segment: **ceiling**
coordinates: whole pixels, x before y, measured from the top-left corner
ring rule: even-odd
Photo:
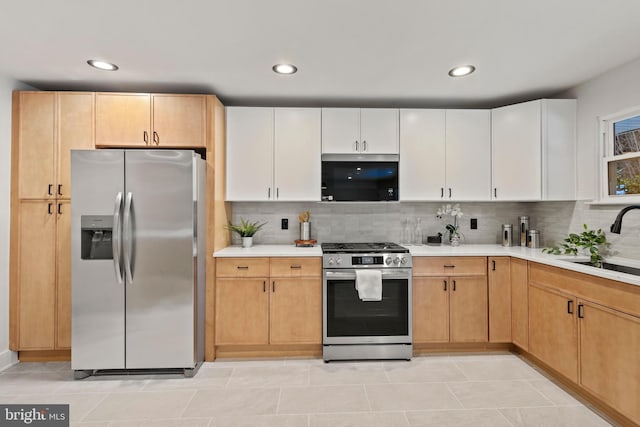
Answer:
[[[228,105],[467,107],[490,107],[556,94],[613,68],[640,57],[640,0],[322,0],[3,0],[0,9],[0,74],[45,89],[215,93]],[[478,68],[473,75],[452,79],[446,73],[457,64],[473,64]],[[116,63],[121,69],[115,72],[98,71],[85,64],[92,57]],[[299,70],[294,76],[277,76],[270,67],[283,62],[295,64]]]

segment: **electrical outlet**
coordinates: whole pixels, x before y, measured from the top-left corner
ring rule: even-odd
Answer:
[[[283,230],[287,230],[289,228],[288,225],[288,219],[286,218],[282,218],[281,221],[281,229]]]
[[[478,227],[478,222],[477,218],[471,218],[470,221],[470,229],[477,229]]]

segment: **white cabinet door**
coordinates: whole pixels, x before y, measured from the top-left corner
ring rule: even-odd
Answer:
[[[399,182],[399,197],[401,201],[414,201],[443,200],[445,184],[445,110],[437,109],[400,109],[400,141]]]
[[[227,189],[226,200],[233,201],[260,201],[273,200],[275,196],[273,185],[273,138],[274,112],[273,108],[233,107],[227,107],[226,112],[226,121],[227,139],[226,143],[227,159]]]
[[[446,110],[446,184],[445,197],[452,200],[461,201],[482,201],[491,199],[491,110]]]
[[[542,154],[543,164],[542,174],[543,178],[542,185],[542,200],[575,200],[576,196],[576,100],[570,99],[543,99],[542,104]]]
[[[492,110],[492,182],[493,190],[492,199],[501,201],[506,200],[541,200],[541,176],[542,172],[541,157],[541,100],[537,100],[499,108]]]
[[[360,109],[356,108],[322,108],[322,154],[339,154],[348,153],[352,154],[356,153],[361,149],[360,142]]]
[[[359,149],[362,154],[398,154],[399,150],[398,144],[399,134],[398,130],[399,124],[398,113],[398,109],[360,109],[360,133],[361,143]]]
[[[321,109],[293,108],[275,108],[275,153],[274,176],[276,196],[276,200],[293,201],[320,201],[321,197]]]

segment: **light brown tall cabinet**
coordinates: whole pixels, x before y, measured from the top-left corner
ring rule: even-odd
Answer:
[[[69,350],[71,345],[70,225],[70,149],[94,149],[94,94],[83,92],[23,92],[13,93],[12,176],[12,189],[10,293],[11,305],[10,348],[15,351]]]

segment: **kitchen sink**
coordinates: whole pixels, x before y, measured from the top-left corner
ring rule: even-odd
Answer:
[[[615,271],[633,275],[640,276],[640,268],[638,268],[622,265],[604,262],[603,262],[601,267],[593,267],[596,268],[603,268],[603,269]],[[579,264],[592,266],[589,261],[570,261]]]

